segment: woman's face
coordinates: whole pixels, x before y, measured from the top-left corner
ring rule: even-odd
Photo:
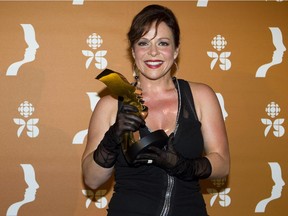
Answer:
[[[155,34],[156,30],[155,23],[153,24],[147,34],[143,35],[138,42],[135,43],[132,50],[132,54],[135,60],[136,65],[140,71],[141,74],[147,78],[153,80],[160,78],[167,74],[170,70],[174,62],[178,55],[178,48],[175,47],[174,40],[172,32],[165,22],[161,22],[158,27],[156,37]]]

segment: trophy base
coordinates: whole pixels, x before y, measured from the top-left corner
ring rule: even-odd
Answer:
[[[133,143],[133,145],[129,146],[127,150],[124,155],[128,163],[132,164],[135,159],[136,159],[137,155],[146,151],[150,146],[154,146],[160,149],[162,149],[166,144],[167,146],[168,137],[164,130],[157,130],[144,137],[137,142]]]

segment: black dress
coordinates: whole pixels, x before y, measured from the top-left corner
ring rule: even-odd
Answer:
[[[109,204],[108,213],[109,216],[181,216],[205,216],[207,215],[205,202],[201,193],[198,180],[192,181],[184,181],[168,175],[165,171],[153,165],[145,165],[138,167],[133,167],[128,165],[122,152],[119,156],[115,165],[115,183],[113,195]],[[177,151],[187,158],[196,158],[202,156],[203,150],[203,139],[201,131],[201,124],[198,120],[195,110],[193,99],[189,85],[186,81],[182,80],[173,79],[178,92],[179,98],[179,107],[177,121],[178,125],[174,132],[174,144]]]

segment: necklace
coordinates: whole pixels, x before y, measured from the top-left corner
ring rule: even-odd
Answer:
[[[182,105],[181,98],[181,93],[180,91],[178,79],[176,77],[172,77],[175,88],[177,92],[178,98],[177,96],[178,102],[178,107],[177,111],[175,127],[173,131],[174,135],[174,137],[178,129],[179,125],[179,118]],[[141,128],[140,129],[140,133],[142,137],[144,134],[147,135],[147,133],[151,133],[152,132],[150,128],[148,128],[145,124],[145,127]],[[135,86],[137,85],[137,81],[135,85],[135,83],[132,84]],[[148,111],[149,113],[149,108]]]
[[[173,81],[176,89],[177,90],[178,98],[178,107],[176,119],[176,123],[175,128],[173,134],[174,132],[174,137],[178,129],[179,125],[179,121],[180,111],[182,106],[181,99],[181,93],[180,91],[178,79],[175,77],[173,77]]]

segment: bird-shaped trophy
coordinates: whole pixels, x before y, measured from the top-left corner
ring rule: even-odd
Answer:
[[[130,84],[126,78],[120,73],[113,71],[109,69],[104,69],[96,78],[105,84],[112,93],[119,97],[123,97],[123,103],[135,106],[139,110],[136,114],[140,116],[145,119],[148,114],[148,108],[144,104],[142,97],[142,90]],[[128,163],[132,164],[135,159],[136,159],[137,155],[146,151],[150,151],[147,149],[151,146],[155,146],[161,149],[167,144],[168,137],[164,130],[160,129],[150,133],[144,137],[140,137],[139,131],[133,132],[132,131],[128,132],[123,135],[123,140],[121,144],[124,155]]]

